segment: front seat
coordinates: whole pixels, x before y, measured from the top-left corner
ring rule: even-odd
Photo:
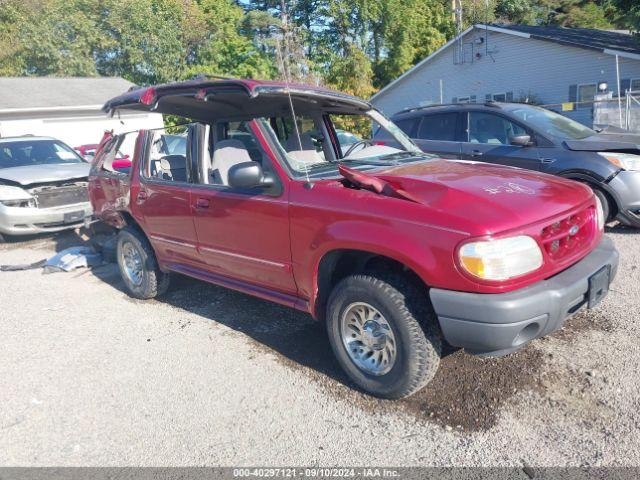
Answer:
[[[186,161],[186,157],[182,155],[168,155],[160,158],[160,170],[162,178],[168,180],[180,182],[187,182]]]
[[[214,152],[210,174],[213,184],[229,185],[228,180],[228,175],[229,169],[235,165],[253,161],[250,156],[248,151],[245,146],[241,141],[234,139],[228,139],[217,142],[214,148]]]
[[[311,150],[316,151],[312,136],[308,131],[300,135],[300,142],[295,134],[289,137],[286,142],[285,148],[287,152],[297,151],[304,150]]]

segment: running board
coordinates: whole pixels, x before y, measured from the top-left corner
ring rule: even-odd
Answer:
[[[223,276],[186,266],[182,264],[168,263],[166,268],[177,273],[183,274],[191,277],[217,285],[244,293],[309,313],[309,302],[296,296],[275,291]]]

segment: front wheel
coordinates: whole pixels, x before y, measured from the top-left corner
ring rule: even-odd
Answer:
[[[336,285],[328,301],[327,326],[330,342],[339,362],[352,381],[366,392],[378,397],[394,399],[409,396],[424,387],[434,376],[438,368],[441,352],[441,339],[434,316],[423,293],[402,277],[388,277],[363,274],[346,277]]]
[[[608,195],[598,188],[590,186],[594,194],[600,202],[602,206],[604,219],[605,219],[605,224],[613,220],[611,217],[613,209],[611,204],[612,200],[610,199]]]
[[[121,276],[130,294],[134,297],[141,299],[150,299],[162,294],[167,290],[169,283],[169,275],[159,269],[155,254],[145,235],[136,229],[127,227],[119,232],[117,242],[116,252],[118,264]]]

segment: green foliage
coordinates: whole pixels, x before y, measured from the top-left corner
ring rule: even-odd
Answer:
[[[295,81],[319,83],[366,98],[403,73],[451,39],[455,33],[450,0],[0,0],[0,75],[121,76],[139,84],[159,83],[189,78],[199,75],[263,78],[289,78]],[[596,28],[629,28],[640,31],[640,2],[636,0],[460,0],[465,26],[486,21]]]
[[[252,35],[245,35],[242,31],[243,10],[230,0],[48,0],[28,2],[21,0],[0,0],[0,46],[4,47],[0,56],[0,73],[7,75],[39,75],[72,76],[118,75],[140,84],[158,83],[187,78],[199,73],[228,76],[272,78],[276,71],[271,57],[255,43]]]
[[[530,0],[498,0],[496,4],[495,15],[499,21],[517,24],[534,24],[536,19],[535,16],[536,11],[533,2]]]
[[[611,0],[611,6],[618,14],[620,23],[626,28],[631,30],[637,34],[640,33],[640,2],[637,0]]]

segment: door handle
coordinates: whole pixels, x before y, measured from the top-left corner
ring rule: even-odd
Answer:
[[[470,155],[473,157],[483,156],[483,152],[479,150],[472,150]]]
[[[554,158],[542,158],[541,161],[544,164],[549,164],[555,162],[556,159]]]
[[[138,204],[140,204],[147,200],[148,196],[146,191],[142,190],[140,191],[139,191],[136,197],[136,200]]]
[[[205,198],[198,198],[196,201],[196,209],[205,209],[209,208],[210,204],[210,200]]]

